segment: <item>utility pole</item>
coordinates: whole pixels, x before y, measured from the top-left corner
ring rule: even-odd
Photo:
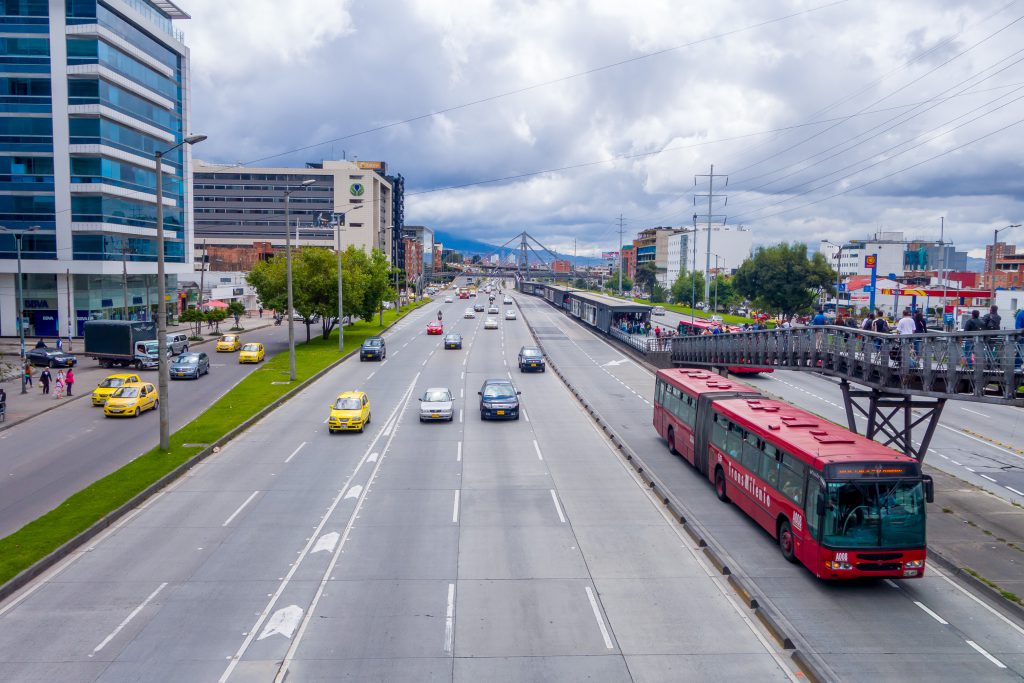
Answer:
[[[710,164],[710,174],[700,174],[695,176],[695,187],[699,178],[707,178],[709,183],[709,193],[705,194],[697,194],[694,198],[695,206],[697,198],[707,198],[707,213],[704,217],[707,224],[707,238],[705,272],[705,286],[704,299],[706,303],[710,297],[710,281],[711,259],[711,231],[712,221],[720,219],[723,225],[727,216],[712,214],[713,207],[715,178],[725,178],[725,186],[728,186],[728,175],[714,174],[714,165]],[[728,203],[726,196],[724,205]]]
[[[942,283],[942,287],[943,291],[941,308],[942,324],[942,328],[948,331],[948,327],[946,323],[945,312],[947,297],[947,287],[945,274],[947,262],[947,251],[944,242],[944,216],[940,218],[940,248],[942,251],[942,265],[939,276]]]
[[[198,295],[198,310],[202,311],[204,292],[204,279],[206,267],[206,261],[207,257],[206,248],[206,241],[204,238],[202,245],[201,270],[200,288]]]
[[[622,272],[623,259],[622,255],[624,222],[621,212],[618,220],[619,224],[619,237],[618,280],[618,292],[621,297],[623,293]]]
[[[66,271],[67,284],[66,299],[68,314],[68,322],[67,326],[68,334],[68,346],[67,350],[70,354],[72,350],[72,328],[73,321],[77,323],[77,315],[75,311],[72,307],[72,280],[69,267]]]
[[[690,274],[691,284],[691,329],[695,322],[695,284],[696,262],[696,243],[697,227],[696,228],[697,217],[696,212],[693,216],[693,250],[693,260],[692,269]]]

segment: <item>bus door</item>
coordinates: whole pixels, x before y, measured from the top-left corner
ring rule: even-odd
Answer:
[[[712,421],[713,413],[711,405],[715,399],[722,398],[718,395],[705,393],[698,396],[697,411],[694,426],[693,444],[694,452],[693,464],[704,475],[708,475],[708,460],[709,438],[712,428]]]

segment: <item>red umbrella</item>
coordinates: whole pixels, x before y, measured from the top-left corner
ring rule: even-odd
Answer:
[[[228,306],[228,304],[222,301],[218,300],[211,300],[204,303],[204,308],[211,308],[226,309]]]

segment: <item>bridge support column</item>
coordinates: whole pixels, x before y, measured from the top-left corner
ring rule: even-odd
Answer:
[[[927,454],[930,442],[938,425],[946,398],[929,399],[886,393],[877,389],[861,390],[852,388],[848,381],[842,380],[840,384],[842,391],[849,429],[857,434],[856,413],[867,419],[865,434],[867,438],[874,439],[880,434],[885,437],[880,441],[886,446],[890,446],[922,462]],[[917,446],[913,439],[913,429],[924,424],[924,432]],[[914,410],[922,411],[920,415],[915,415]]]

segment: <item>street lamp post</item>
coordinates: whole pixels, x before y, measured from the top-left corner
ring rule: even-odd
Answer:
[[[1004,227],[995,229],[990,257],[989,272],[991,296],[990,304],[995,305],[996,292],[995,271],[996,253],[999,233],[1012,228],[1021,227],[1021,224],[1012,224]]]
[[[290,233],[291,229],[290,222],[290,196],[294,189],[288,189],[284,190],[285,214],[286,260],[287,317],[288,321],[289,374],[290,381],[296,381],[295,340],[294,333],[292,262]],[[304,188],[315,183],[316,179],[308,179],[300,182],[300,187]]]
[[[20,344],[20,357],[21,393],[26,395],[27,391],[25,372],[26,354],[24,328],[24,302],[23,297],[21,244],[22,238],[25,233],[36,231],[41,226],[33,226],[20,230],[15,230],[0,226],[0,231],[11,233],[15,239],[17,264],[17,314],[16,318]]]
[[[697,238],[697,213],[693,214],[693,228],[692,240],[693,244],[692,247],[693,257],[691,273],[691,329],[695,322],[695,306],[696,302],[695,297],[696,252]]]
[[[194,135],[185,137],[181,142],[164,151],[156,151],[154,155],[156,172],[156,196],[157,250],[158,340],[158,397],[160,448],[165,451],[169,450],[169,411],[168,404],[169,368],[166,357],[167,343],[166,319],[167,315],[165,269],[163,194],[162,185],[162,157],[185,144],[193,145],[206,139],[207,135]]]
[[[822,243],[837,247],[837,252],[835,257],[837,262],[836,273],[837,271],[836,292],[836,317],[838,320],[839,310],[839,292],[841,284],[841,255],[843,250],[848,245],[838,245],[823,238]]]

